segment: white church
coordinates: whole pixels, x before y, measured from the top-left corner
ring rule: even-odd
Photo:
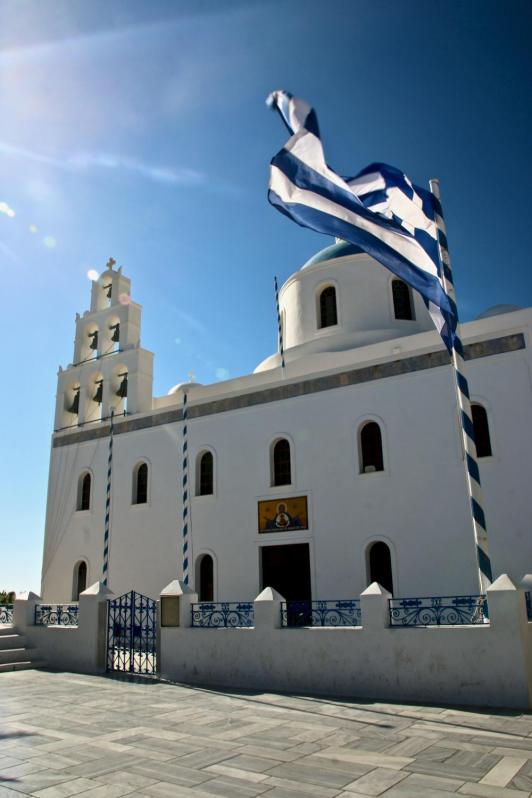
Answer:
[[[165,585],[182,576],[182,498],[183,393],[187,392],[189,472],[189,551],[191,582],[202,601],[252,601],[265,586],[275,587],[286,599],[350,599],[376,580],[398,597],[477,594],[478,576],[454,386],[449,357],[420,297],[373,259],[348,243],[338,242],[317,253],[280,288],[279,299],[285,366],[278,351],[259,364],[253,374],[210,385],[188,383],[175,386],[165,396],[153,397],[153,354],[141,347],[141,307],[130,298],[130,281],[112,261],[93,285],[90,310],[77,317],[73,362],[59,372],[54,432],[52,442],[41,594],[45,602],[75,601],[84,588],[102,578],[111,412],[114,426],[110,503],[108,586],[116,596],[132,589],[155,599]],[[498,305],[462,327],[494,577],[507,572],[517,583],[532,567],[530,452],[532,448],[532,310]]]

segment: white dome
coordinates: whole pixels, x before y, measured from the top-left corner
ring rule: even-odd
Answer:
[[[167,395],[174,395],[185,389],[188,390],[195,387],[201,387],[202,384],[195,382],[182,382],[184,383],[179,383],[174,386],[169,390]]]
[[[414,319],[408,320],[395,318],[392,288],[393,274],[372,258],[346,242],[340,242],[326,248],[310,259],[303,268],[289,277],[280,290],[279,303],[283,329],[283,341],[286,362],[313,354],[342,351],[435,329],[421,296],[412,290],[410,296]],[[320,293],[329,286],[334,288],[336,298],[337,324],[320,328]],[[273,355],[260,363],[255,372],[279,366],[278,355]]]

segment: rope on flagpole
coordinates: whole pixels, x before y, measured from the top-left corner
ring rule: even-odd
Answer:
[[[112,477],[113,444],[114,426],[114,408],[111,408],[110,419],[109,439],[108,460],[106,495],[104,536],[104,545],[102,579],[104,586],[108,587],[109,563],[109,546],[110,524],[111,485]]]
[[[477,454],[468,384],[465,374],[465,359],[458,321],[456,298],[446,234],[446,230],[440,198],[439,180],[435,179],[429,182],[434,201],[436,226],[438,231],[438,245],[442,269],[442,277],[444,289],[455,309],[457,321],[456,333],[451,354],[461,425],[462,440],[465,456],[464,460],[470,503],[479,574],[480,593],[484,593],[491,584],[493,579],[488,544],[488,540],[480,476],[477,460]]]
[[[284,350],[283,341],[282,326],[280,310],[279,305],[279,296],[277,278],[275,275],[274,282],[276,303],[276,307],[278,324],[278,340],[279,350],[281,358],[281,366],[283,375],[284,375],[285,367]]]
[[[186,389],[183,387],[183,405],[182,416],[183,420],[182,459],[182,519],[183,521],[182,530],[183,579],[185,586],[189,587],[189,517],[188,494],[188,401]]]

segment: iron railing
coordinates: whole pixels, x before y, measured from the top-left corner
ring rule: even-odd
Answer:
[[[201,602],[203,603],[192,604],[192,626],[206,628],[225,628],[252,627],[254,622],[254,606],[252,602]]]
[[[107,638],[107,670],[140,674],[155,675],[158,669],[157,640],[157,601],[134,591],[108,601]]]
[[[13,604],[5,604],[0,606],[0,624],[13,624]]]
[[[464,596],[423,597],[412,598],[390,599],[390,622],[391,626],[407,627],[476,624],[482,624],[488,622],[488,612],[487,597],[483,595],[466,595]]]
[[[68,604],[35,604],[35,625],[52,626],[67,626],[74,627],[78,626],[78,617],[79,605],[76,603]]]
[[[281,603],[281,627],[298,627],[321,626],[331,627],[346,626],[361,626],[361,612],[359,600],[318,600],[316,601],[289,601]]]
[[[532,621],[532,595],[531,591],[525,591],[525,596],[527,613],[528,621]]]

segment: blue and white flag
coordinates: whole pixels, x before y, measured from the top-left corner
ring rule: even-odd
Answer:
[[[457,320],[456,307],[443,288],[438,250],[438,233],[435,222],[433,198],[431,193],[414,185],[400,170],[385,164],[373,164],[351,178],[342,178],[326,164],[315,110],[305,102],[283,91],[275,91],[268,97],[267,103],[279,112],[291,134],[287,143],[271,161],[268,200],[280,211],[301,225],[347,241],[359,247],[420,293],[448,350],[452,349]]]

